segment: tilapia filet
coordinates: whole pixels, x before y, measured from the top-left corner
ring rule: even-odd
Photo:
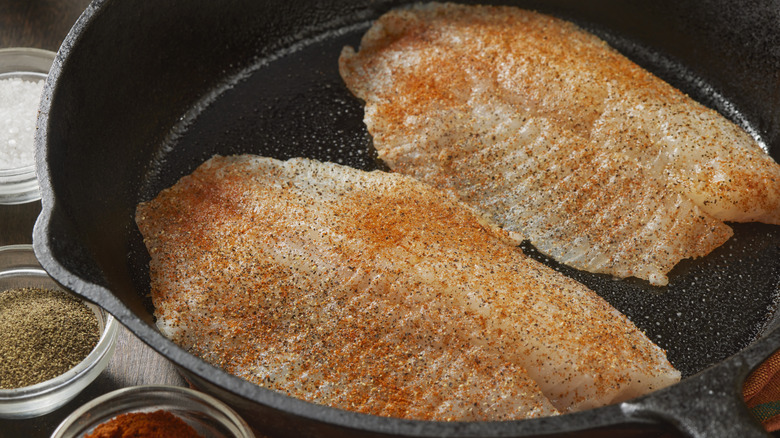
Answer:
[[[359,53],[347,46],[340,55],[340,72],[350,90],[365,102],[365,121],[380,157],[392,168],[455,194],[506,229],[524,236],[543,252],[575,268],[622,277],[634,276],[662,286],[668,282],[667,274],[681,259],[702,257],[727,240],[733,233],[723,221],[758,221],[780,224],[780,168],[746,132],[628,60],[596,37],[565,21],[517,8],[430,3],[390,12],[378,19],[362,38]]]
[[[151,289],[157,323],[162,333],[190,352],[231,373],[268,388],[317,403],[365,413],[406,418],[446,420],[490,420],[527,418],[580,410],[623,400],[675,383],[681,375],[667,362],[665,354],[625,317],[584,286],[527,257],[510,242],[506,232],[490,225],[462,203],[406,175],[370,172],[303,159],[281,161],[253,156],[214,157],[150,202],[139,204],[136,219],[150,254]]]

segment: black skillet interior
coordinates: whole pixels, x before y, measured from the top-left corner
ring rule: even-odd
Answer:
[[[399,3],[391,1],[224,1],[170,0],[162,3],[95,0],[64,42],[47,86],[43,108],[49,119],[38,133],[38,161],[44,199],[44,214],[36,227],[35,246],[47,270],[64,285],[109,309],[128,327],[158,350],[169,351],[150,332],[153,321],[148,298],[148,257],[133,219],[134,206],[175,182],[213,154],[255,153],[280,158],[303,156],[369,169],[384,168],[376,159],[362,119],[362,104],[345,89],[337,70],[337,58],[343,45],[357,46],[371,19]],[[755,1],[737,6],[729,1],[592,1],[546,0],[513,3],[569,19],[598,34],[629,57],[707,105],[714,107],[762,140],[776,159],[780,153],[780,27],[780,3]],[[688,377],[735,354],[760,337],[775,316],[780,278],[780,227],[757,224],[735,225],[735,237],[704,259],[681,263],[671,274],[669,287],[656,288],[639,281],[619,281],[558,266],[526,244],[525,251],[593,288],[667,349],[670,361]]]
[[[358,47],[365,25],[343,28],[271,61],[253,66],[251,71],[231,81],[232,88],[212,97],[205,109],[197,108],[175,130],[179,135],[169,139],[163,163],[141,189],[140,199],[149,199],[182,175],[181,163],[202,162],[213,154],[254,153],[283,159],[301,155],[365,169],[385,168],[374,156],[370,138],[362,121],[362,104],[347,91],[338,73],[336,61],[342,46]],[[589,285],[643,328],[651,338],[668,350],[669,358],[687,377],[741,350],[761,332],[775,308],[780,278],[780,227],[750,224],[735,226],[735,237],[707,258],[683,263],[673,271],[669,287],[655,288],[642,281],[614,281],[607,276],[590,274],[555,265],[526,244],[526,252]],[[637,46],[622,33],[609,32],[591,23],[579,20],[583,25],[600,33],[616,46],[630,52],[639,61],[698,98],[718,107],[739,122],[756,129],[737,107],[682,65],[644,46]],[[134,268],[141,273],[145,268],[145,260],[134,259]],[[143,275],[137,275],[139,288],[148,287]]]

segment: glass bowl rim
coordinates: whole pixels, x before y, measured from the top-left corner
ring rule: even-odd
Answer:
[[[36,384],[18,388],[8,389],[0,389],[0,402],[14,402],[39,397],[66,387],[73,382],[78,381],[97,365],[102,357],[109,352],[116,341],[118,330],[118,322],[110,313],[61,287],[56,288],[61,290],[78,299],[85,304],[92,306],[90,310],[98,309],[106,319],[98,342],[86,357],[71,369],[51,379]],[[54,282],[40,265],[32,266],[28,263],[24,265],[6,266],[0,266],[0,275],[17,271],[22,276],[44,276]],[[0,254],[7,253],[13,251],[34,254],[32,245],[22,244],[0,246]]]
[[[51,438],[61,438],[74,426],[78,427],[77,422],[91,411],[97,407],[108,406],[107,418],[101,420],[102,417],[95,417],[101,422],[87,426],[94,427],[124,413],[141,412],[151,412],[155,410],[154,406],[143,407],[125,410],[116,402],[124,398],[130,398],[145,395],[152,396],[156,394],[178,395],[199,401],[210,408],[215,409],[227,419],[242,434],[247,437],[255,437],[254,432],[240,415],[224,402],[210,395],[195,389],[182,386],[166,385],[152,385],[133,386],[117,389],[99,396],[82,405],[71,413],[60,423],[51,436]],[[212,416],[216,420],[222,422],[222,420]]]

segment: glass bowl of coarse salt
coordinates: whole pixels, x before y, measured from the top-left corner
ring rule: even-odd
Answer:
[[[0,48],[0,204],[20,204],[40,199],[40,195],[34,159],[34,139],[39,105],[44,84],[56,54],[50,51],[34,48]]]
[[[10,245],[0,247],[0,418],[19,419],[35,417],[54,411],[72,399],[91,383],[106,368],[115,348],[119,323],[102,308],[87,302],[64,290],[42,269],[30,245]]]

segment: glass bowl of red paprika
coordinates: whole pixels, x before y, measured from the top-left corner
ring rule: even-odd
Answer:
[[[241,417],[227,405],[211,396],[189,388],[163,385],[148,385],[120,389],[96,398],[77,409],[64,420],[53,433],[52,438],[101,438],[119,436],[150,437],[163,436],[171,438],[255,438],[253,431]]]
[[[31,245],[10,245],[0,247],[0,418],[19,419],[41,416],[59,408],[76,396],[105,369],[114,351],[118,325],[115,319],[101,308],[63,290],[43,269],[38,262]]]

